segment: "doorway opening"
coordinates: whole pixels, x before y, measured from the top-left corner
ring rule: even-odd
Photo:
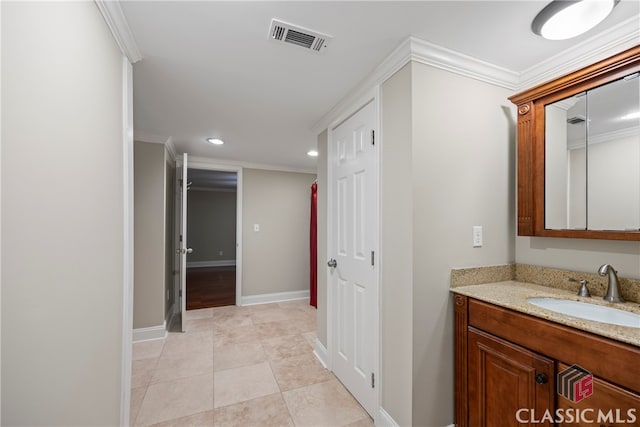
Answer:
[[[238,175],[237,171],[225,171],[188,168],[187,229],[187,244],[193,251],[187,254],[186,275],[186,310],[191,310],[231,305],[235,305],[237,298],[236,291],[238,236],[237,237]]]

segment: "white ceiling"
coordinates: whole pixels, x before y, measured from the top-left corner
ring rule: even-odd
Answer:
[[[121,6],[144,59],[134,65],[134,122],[136,135],[155,135],[164,139],[171,137],[178,151],[197,156],[262,164],[302,170],[315,170],[315,160],[305,153],[316,146],[316,135],[310,129],[407,37],[414,36],[435,44],[517,72],[522,72],[638,14],[640,1],[622,0],[605,22],[582,36],[566,41],[547,41],[530,32],[530,22],[547,1],[365,1],[208,2],[124,1]],[[272,17],[334,36],[324,54],[315,54],[296,46],[270,42],[267,35]],[[222,147],[205,143],[206,137],[219,137],[227,142]]]

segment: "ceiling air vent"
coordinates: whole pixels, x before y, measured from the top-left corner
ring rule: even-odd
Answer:
[[[567,123],[572,124],[579,124],[585,122],[586,118],[585,116],[578,114],[576,116],[568,118],[567,121]]]
[[[327,48],[329,40],[333,37],[327,35],[274,19],[272,19],[269,34],[269,38],[274,41],[292,44],[299,46],[317,53],[323,52]]]

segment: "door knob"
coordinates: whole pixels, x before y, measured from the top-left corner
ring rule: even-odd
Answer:
[[[191,254],[193,251],[193,249],[191,248],[187,248],[186,251],[187,254]]]
[[[327,263],[327,265],[331,268],[336,268],[337,266],[337,262],[336,260],[332,258]]]
[[[544,373],[540,373],[536,375],[535,378],[536,383],[541,384],[546,384],[548,381],[548,377]]]

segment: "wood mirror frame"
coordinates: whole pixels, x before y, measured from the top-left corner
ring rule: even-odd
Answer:
[[[519,236],[530,236],[625,240],[636,241],[640,240],[640,231],[560,230],[544,228],[545,220],[545,121],[545,105],[621,78],[632,73],[640,71],[640,45],[567,75],[511,96],[509,100],[516,105],[518,118],[517,125],[517,227]]]

